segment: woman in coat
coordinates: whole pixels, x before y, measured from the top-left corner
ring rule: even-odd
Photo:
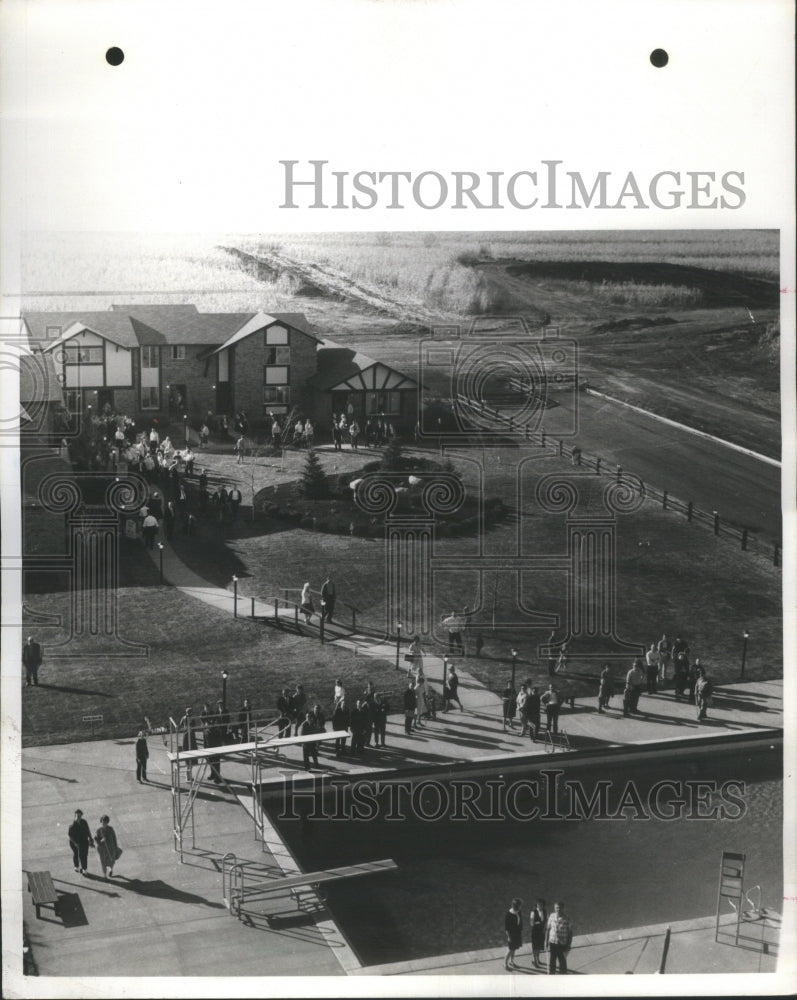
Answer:
[[[540,953],[544,950],[545,934],[548,916],[545,900],[538,898],[530,915],[531,937],[531,944],[533,956],[533,960],[535,967],[542,967],[542,963],[540,959]]]
[[[509,909],[505,916],[505,933],[507,949],[505,960],[505,969],[510,970],[515,969],[514,960],[515,951],[522,946],[522,916],[521,912],[522,900],[514,898]]]
[[[115,831],[110,825],[109,817],[105,815],[101,817],[100,825],[95,834],[96,851],[102,867],[104,877],[113,876],[113,867],[121,852],[118,846]]]
[[[422,673],[417,679],[415,687],[416,703],[414,721],[415,727],[422,727],[422,718],[428,715],[426,681]]]
[[[602,713],[604,708],[609,707],[609,701],[614,693],[614,687],[609,664],[605,664],[601,672],[598,693],[598,711]]]

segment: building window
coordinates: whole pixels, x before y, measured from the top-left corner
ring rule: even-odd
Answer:
[[[46,339],[56,339],[60,337],[62,330],[60,326],[46,326]]]
[[[264,383],[267,385],[280,385],[289,384],[290,381],[287,366],[266,366],[264,370]]]
[[[141,368],[158,368],[159,364],[159,347],[156,345],[141,346]]]
[[[265,355],[266,359],[265,361],[266,365],[290,365],[290,347],[266,347]]]
[[[265,346],[281,346],[288,345],[289,341],[288,332],[284,327],[279,326],[275,326],[265,330]]]
[[[185,351],[186,350],[184,345],[172,345],[170,349],[170,356],[172,361],[184,361],[186,356]]]
[[[264,387],[264,402],[266,405],[273,404],[282,404],[287,405],[290,400],[290,387],[286,385],[268,385]]]
[[[401,412],[401,393],[397,391],[386,391],[370,391],[365,393],[366,415],[371,416],[383,414],[387,416],[399,416]]]
[[[142,387],[141,391],[142,409],[159,409],[160,405],[160,395],[158,387]]]
[[[69,346],[64,348],[64,363],[69,365],[88,364],[102,364],[103,360],[103,347],[83,347]]]
[[[66,399],[66,406],[69,414],[74,416],[81,414],[83,405],[82,395],[82,391],[78,389],[71,389],[66,391],[65,395]]]

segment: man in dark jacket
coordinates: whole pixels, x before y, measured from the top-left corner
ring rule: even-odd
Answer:
[[[28,636],[27,643],[23,646],[22,657],[22,662],[25,667],[26,677],[26,686],[34,685],[38,687],[38,669],[42,662],[42,653],[40,644],[34,640],[33,636]]]
[[[75,812],[75,819],[68,829],[69,844],[72,850],[74,869],[82,874],[86,874],[88,859],[88,852],[89,846],[94,846],[94,841],[88,824],[83,817],[82,811],[78,808]]]
[[[352,735],[351,745],[352,753],[358,755],[361,753],[364,745],[365,729],[366,724],[362,707],[362,702],[358,700],[355,705],[350,714],[350,728]]]
[[[135,747],[136,765],[136,776],[139,783],[147,781],[147,763],[149,755],[148,745],[145,733],[143,731],[139,731]]]
[[[310,771],[310,758],[312,757],[314,765],[318,767],[318,744],[314,742],[302,744],[303,760],[305,769]],[[300,726],[298,735],[303,736],[308,736],[315,735],[318,731],[314,722],[312,712],[307,712],[303,721]]]
[[[386,698],[380,694],[376,694],[372,708],[374,739],[374,746],[385,746],[386,728],[387,717],[389,710],[389,706]]]
[[[340,699],[336,704],[333,713],[332,722],[334,731],[346,731],[349,727],[350,719],[350,715],[344,699]],[[346,737],[340,737],[336,739],[335,751],[337,757],[346,750]]]
[[[332,622],[335,607],[336,597],[336,592],[335,585],[330,576],[328,575],[321,588],[322,618],[328,622]]]

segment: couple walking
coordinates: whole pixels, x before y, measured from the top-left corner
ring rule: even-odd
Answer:
[[[332,623],[336,600],[336,588],[331,576],[327,575],[320,592],[322,621]],[[300,600],[300,610],[305,619],[305,623],[309,624],[312,616],[315,612],[309,581],[302,588]]]
[[[72,850],[74,870],[86,876],[88,867],[88,847],[95,847],[102,867],[104,877],[113,876],[113,868],[115,863],[122,854],[122,850],[118,845],[115,832],[107,815],[101,816],[100,825],[93,837],[81,810],[77,808],[74,820],[68,830],[69,843]]]

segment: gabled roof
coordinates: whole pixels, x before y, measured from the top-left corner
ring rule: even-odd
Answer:
[[[22,314],[32,342],[41,342],[45,350],[65,341],[66,330],[72,336],[84,327],[112,342],[128,349],[144,345],[204,345],[210,348],[226,346],[249,334],[241,332],[246,327],[250,333],[266,325],[281,322],[315,340],[319,340],[311,331],[303,313],[200,313],[194,304],[169,304],[141,305],[113,304],[109,310],[98,312],[27,312]],[[61,336],[57,339],[47,338],[47,327],[61,326]],[[264,322],[249,329],[258,316]],[[82,325],[74,330],[75,323]]]
[[[112,342],[128,349],[138,346],[138,342],[128,316],[106,310],[101,312],[27,312],[22,315],[28,328],[31,340],[43,342],[45,350],[75,335],[85,328]],[[61,336],[56,339],[47,338],[47,327],[61,326]]]
[[[231,347],[252,334],[278,323],[288,326],[320,343],[320,339],[310,332],[306,319],[302,313],[268,313],[259,312],[249,316],[244,324],[228,339],[210,353],[216,354]]]
[[[383,363],[351,348],[344,347],[330,340],[322,340],[317,349],[317,373],[307,380],[309,385],[324,391],[336,389],[374,390],[379,389],[417,389],[417,381]]]

